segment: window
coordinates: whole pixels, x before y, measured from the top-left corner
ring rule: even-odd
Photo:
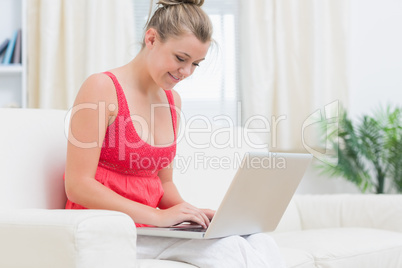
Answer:
[[[238,21],[238,2],[231,0],[209,0],[204,3],[203,8],[210,17],[213,24],[214,30],[213,38],[217,44],[212,46],[206,58],[195,71],[192,76],[178,84],[175,88],[179,93],[182,99],[182,110],[186,120],[194,116],[199,115],[205,116],[212,120],[216,115],[225,115],[231,117],[234,123],[236,123],[237,115],[237,103],[239,99],[238,91],[239,87],[238,71],[239,67],[237,25]],[[149,0],[133,0],[136,26],[136,39],[139,44],[142,40],[143,28],[148,17],[150,2]]]

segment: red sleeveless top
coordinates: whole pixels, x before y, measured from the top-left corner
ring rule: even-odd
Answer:
[[[155,208],[157,207],[164,192],[158,175],[158,171],[168,166],[174,159],[176,152],[176,133],[177,117],[175,108],[173,95],[170,90],[165,90],[169,104],[174,135],[174,142],[167,146],[161,147],[157,146],[153,146],[142,140],[136,131],[132,122],[135,115],[131,116],[125,95],[121,86],[116,77],[111,72],[105,72],[113,81],[116,91],[118,102],[118,112],[117,116],[112,124],[108,126],[104,139],[96,172],[95,179],[107,187],[121,195],[129,199]],[[84,207],[67,200],[66,209],[84,209]],[[137,226],[144,226],[141,224],[136,224]]]

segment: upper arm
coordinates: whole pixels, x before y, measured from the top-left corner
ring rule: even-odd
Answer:
[[[107,127],[108,127],[109,117],[114,115],[114,111],[109,110],[109,104],[117,104],[117,96],[116,98],[113,84],[110,78],[103,74],[96,74],[89,77],[83,84],[78,93],[73,107],[71,113],[68,138],[66,168],[66,191],[68,191],[69,186],[73,186],[83,178],[94,178],[96,171],[103,142]]]
[[[159,169],[158,176],[160,180],[161,180],[162,184],[168,182],[172,182],[173,172],[173,160],[168,166],[160,170]]]

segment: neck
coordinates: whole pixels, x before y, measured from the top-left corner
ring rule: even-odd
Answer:
[[[149,95],[149,96],[158,94],[160,92],[160,88],[151,77],[147,63],[145,59],[145,51],[141,50],[133,60],[126,65],[127,67],[128,77],[130,77],[130,82],[133,86],[144,94]]]

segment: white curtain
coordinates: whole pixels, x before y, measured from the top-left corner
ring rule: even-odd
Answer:
[[[347,106],[347,91],[348,87],[347,72],[348,21],[349,5],[349,0],[242,0],[240,9],[241,15],[240,31],[241,45],[241,89],[243,122],[252,122],[250,126],[260,130],[265,141],[271,151],[291,151],[298,152],[321,147],[318,141],[318,121],[336,117],[338,103]]]
[[[134,13],[132,7],[132,0],[29,0],[28,5],[28,90],[29,108],[43,108],[66,109],[71,107],[82,82],[91,74],[123,65],[133,58],[135,45],[134,36]]]

